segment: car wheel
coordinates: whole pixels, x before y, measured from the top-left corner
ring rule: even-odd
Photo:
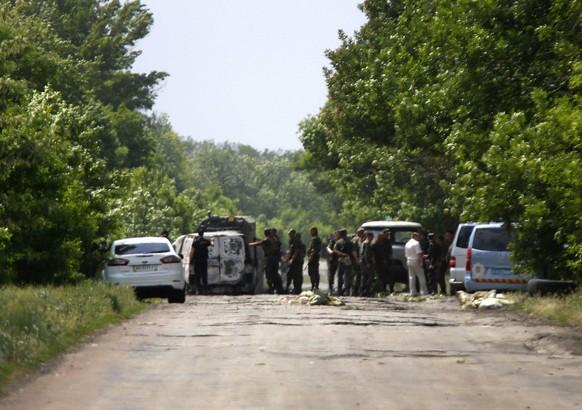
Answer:
[[[182,289],[178,290],[172,290],[171,293],[168,298],[168,303],[185,303],[186,297],[186,289]]]
[[[572,281],[546,280],[547,279],[533,279],[528,282],[528,292],[529,296],[563,295],[573,293],[576,289],[576,283]]]

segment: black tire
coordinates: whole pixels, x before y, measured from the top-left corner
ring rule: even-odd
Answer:
[[[465,291],[464,285],[453,285],[449,283],[450,290],[449,291],[450,296],[456,296],[456,292],[459,291]]]
[[[545,279],[533,279],[528,282],[528,292],[529,296],[563,295],[570,294],[576,291],[576,282],[570,281],[547,280]]]
[[[186,289],[182,289],[178,290],[172,290],[169,296],[168,297],[168,303],[185,303],[186,297]]]

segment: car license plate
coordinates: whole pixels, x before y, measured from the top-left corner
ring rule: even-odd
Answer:
[[[136,272],[144,272],[157,271],[159,265],[153,264],[146,264],[144,265],[137,265],[133,267],[133,271]]]

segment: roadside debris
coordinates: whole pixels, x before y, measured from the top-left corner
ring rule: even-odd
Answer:
[[[463,309],[467,308],[488,309],[495,309],[515,303],[512,299],[508,298],[505,294],[499,293],[495,290],[489,291],[480,291],[473,293],[468,293],[464,291],[457,291],[456,295],[460,302]]]
[[[278,301],[283,304],[292,304],[315,305],[320,305],[343,306],[344,302],[339,298],[333,296],[329,296],[326,292],[316,291],[305,291],[298,295],[288,295],[280,297]]]

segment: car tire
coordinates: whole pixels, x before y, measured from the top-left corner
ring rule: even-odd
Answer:
[[[172,290],[170,295],[168,297],[168,303],[185,303],[186,297],[186,289],[182,289],[178,290]]]
[[[533,279],[528,282],[528,296],[564,295],[573,293],[576,289],[576,283],[572,281],[546,280],[547,279]]]

